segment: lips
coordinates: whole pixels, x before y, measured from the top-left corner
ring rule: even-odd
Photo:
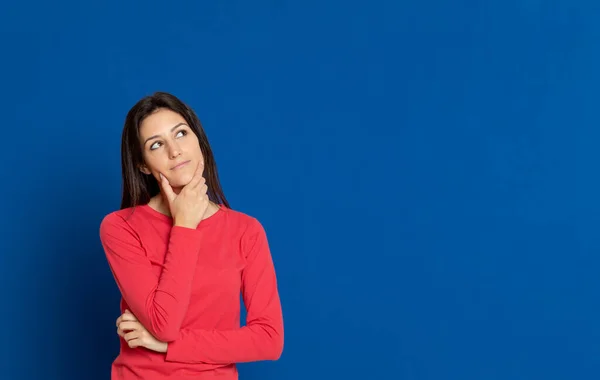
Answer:
[[[175,170],[180,168],[188,164],[191,161],[187,160],[189,161],[185,161],[171,168],[171,170]]]

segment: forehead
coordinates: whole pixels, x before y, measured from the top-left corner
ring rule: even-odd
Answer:
[[[140,137],[149,136],[165,133],[170,131],[171,128],[180,123],[186,123],[186,120],[182,116],[175,112],[168,109],[159,109],[159,110],[151,114],[144,119],[140,125],[140,132],[139,130]]]

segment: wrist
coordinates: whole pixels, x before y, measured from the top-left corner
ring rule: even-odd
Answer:
[[[162,353],[166,353],[168,349],[168,343],[164,342],[161,342],[161,345],[159,347],[159,352]]]
[[[173,224],[173,226],[176,226],[191,229],[195,229],[197,228],[197,224],[191,223],[187,221],[178,220],[174,219]]]

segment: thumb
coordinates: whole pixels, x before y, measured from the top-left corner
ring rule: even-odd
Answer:
[[[160,179],[160,184],[163,191],[167,197],[168,201],[172,201],[174,200],[176,196],[172,189],[168,180],[162,173],[159,173]]]

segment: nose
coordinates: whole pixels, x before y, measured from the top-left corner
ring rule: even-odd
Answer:
[[[181,155],[181,150],[178,145],[179,144],[173,143],[172,142],[169,146],[169,154],[171,159],[173,159]]]

